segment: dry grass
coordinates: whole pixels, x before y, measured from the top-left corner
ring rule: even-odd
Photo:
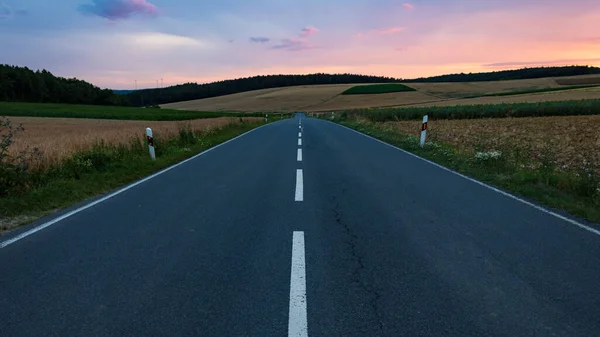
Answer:
[[[448,106],[482,104],[533,102],[590,99],[600,98],[600,89],[595,88],[506,96],[495,97],[465,98],[471,96],[540,89],[561,87],[555,78],[483,82],[437,83],[409,83],[408,86],[415,88],[418,92],[405,92],[371,95],[341,95],[341,93],[356,84],[300,86],[259,90],[205,99],[161,105],[165,108],[182,110],[215,111],[266,112],[276,111],[287,112],[302,111],[313,112],[365,108],[407,106]],[[574,81],[573,84],[595,84],[600,78],[597,74],[559,78],[560,81]]]
[[[133,121],[115,120],[55,118],[23,117],[10,117],[14,125],[23,124],[25,131],[17,134],[11,151],[19,151],[29,147],[37,147],[43,152],[43,161],[35,164],[39,167],[47,167],[52,164],[56,164],[76,151],[89,149],[100,140],[110,144],[129,144],[134,137],[144,141],[146,127],[152,128],[155,134],[165,138],[175,137],[181,125],[189,125],[192,129],[197,131],[214,129],[233,123],[239,122],[239,118],[228,117],[182,121],[165,122],[149,121]],[[252,120],[258,118],[244,118],[244,120]]]
[[[512,151],[519,149],[535,157],[550,152],[555,158],[559,167],[571,168],[580,167],[584,161],[600,164],[600,124],[600,116],[568,116],[566,117],[548,117],[460,120],[439,120],[431,121],[428,125],[428,139],[450,144],[468,151]],[[385,122],[386,127],[392,127],[404,133],[417,135],[420,131],[421,121]]]

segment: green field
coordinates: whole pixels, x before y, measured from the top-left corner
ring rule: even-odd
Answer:
[[[402,84],[378,84],[374,85],[361,85],[350,88],[343,92],[342,95],[347,95],[370,94],[379,94],[388,93],[401,92],[416,91],[416,89],[407,86]]]
[[[226,117],[239,117],[265,116],[261,113],[237,113],[215,112],[189,111],[176,110],[153,108],[141,108],[131,107],[109,106],[74,105],[64,104],[27,103],[13,102],[0,102],[0,116],[19,116],[42,117],[80,118],[103,119],[134,120],[163,121],[188,120],[205,118]]]
[[[356,109],[339,111],[342,118],[353,115],[357,115],[362,116],[374,122],[380,122],[400,120],[416,120],[421,119],[424,115],[428,115],[430,119],[463,119],[486,118],[527,117],[560,116],[591,115],[600,114],[600,100],[563,101],[534,103],[498,104],[482,105],[453,106],[445,107],[422,107],[362,109]]]

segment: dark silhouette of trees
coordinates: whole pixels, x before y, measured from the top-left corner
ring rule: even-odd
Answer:
[[[600,74],[600,68],[587,66],[566,66],[564,67],[546,67],[526,68],[515,70],[508,70],[480,73],[468,73],[452,74],[406,80],[403,82],[469,82],[492,81],[530,79],[550,77],[572,76],[594,74]]]
[[[62,103],[77,104],[100,105],[128,105],[127,97],[123,95],[118,95],[109,89],[101,89],[87,82],[75,78],[69,79],[55,76],[46,70],[36,71],[31,70],[26,67],[20,67],[0,64],[0,101],[38,102],[41,103]]]

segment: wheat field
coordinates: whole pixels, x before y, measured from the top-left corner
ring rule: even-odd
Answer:
[[[36,162],[33,166],[44,167],[58,163],[69,156],[74,152],[88,149],[101,140],[108,144],[119,144],[128,145],[135,137],[141,141],[145,140],[145,131],[147,127],[152,128],[154,134],[166,138],[174,137],[178,132],[181,126],[188,126],[195,131],[207,131],[233,123],[239,123],[240,118],[226,117],[210,119],[202,119],[186,121],[138,121],[67,118],[19,117],[9,117],[14,126],[23,124],[25,131],[17,133],[15,137],[15,142],[11,148],[11,153],[16,153],[27,148],[39,148],[43,154],[42,161]],[[247,121],[261,119],[259,118],[243,118]]]
[[[427,138],[431,140],[453,145],[461,149],[469,151],[512,151],[519,149],[535,158],[547,153],[551,153],[558,167],[569,169],[575,169],[581,167],[584,162],[600,164],[600,131],[600,115],[590,116],[532,117],[516,118],[453,120],[437,120],[428,122]],[[416,136],[420,133],[421,121],[401,121],[381,123],[388,127],[394,128],[403,134],[412,134]]]

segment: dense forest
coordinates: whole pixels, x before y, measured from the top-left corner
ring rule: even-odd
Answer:
[[[400,81],[397,79],[389,77],[384,77],[349,74],[332,74],[316,73],[318,74],[300,75],[275,75],[259,76],[214,82],[205,84],[189,83],[169,87],[161,89],[150,89],[140,90],[127,94],[132,105],[138,106],[169,103],[190,100],[214,97],[260,89],[277,88],[282,87],[304,85],[331,84],[374,83],[387,83]]]
[[[0,64],[0,101],[9,101],[51,103],[83,104],[94,105],[129,105],[126,96],[118,95],[109,89],[101,89],[87,82],[75,78],[71,79],[56,77],[51,73],[45,70],[32,71],[26,67],[20,67]]]
[[[480,73],[468,73],[452,74],[406,80],[402,82],[470,82],[493,81],[509,80],[530,79],[550,77],[572,76],[594,74],[600,74],[600,68],[587,66],[567,66],[563,67],[548,67],[526,68],[515,70],[508,70]]]

